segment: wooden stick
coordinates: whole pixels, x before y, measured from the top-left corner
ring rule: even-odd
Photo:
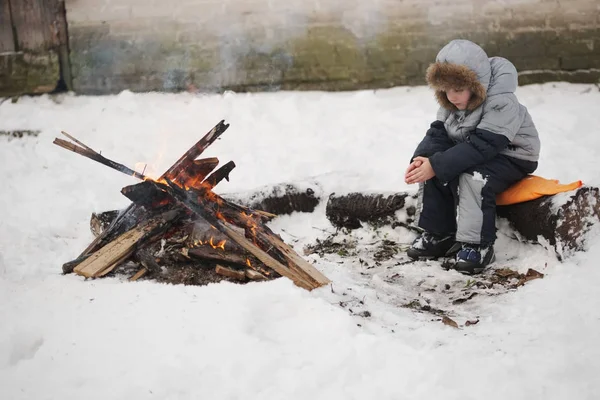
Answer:
[[[88,150],[97,154],[99,154],[94,150],[77,139],[66,132],[65,131],[61,131],[61,133],[70,139],[74,142],[78,144]]]
[[[144,276],[148,271],[145,267],[142,267],[139,271],[128,280],[133,282],[136,281],[140,278]]]
[[[133,176],[137,178],[142,180],[147,179],[147,177],[129,168],[124,165],[111,160],[88,148],[82,147],[59,138],[55,138],[53,143],[63,148],[93,160],[114,169],[127,175]]]

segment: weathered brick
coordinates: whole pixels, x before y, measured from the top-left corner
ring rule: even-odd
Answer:
[[[589,69],[593,68],[600,69],[600,51],[586,56],[581,56],[565,54],[563,57],[561,57],[560,69],[568,70]]]
[[[49,92],[55,89],[60,78],[59,59],[57,54],[53,51],[49,50],[42,54],[20,53],[8,53],[0,55],[0,97],[11,96],[32,93],[44,93]]]
[[[516,57],[511,59],[518,71],[537,70],[556,70],[560,69],[560,57],[554,57],[556,58],[540,56],[542,57],[530,57],[524,56],[522,57]]]

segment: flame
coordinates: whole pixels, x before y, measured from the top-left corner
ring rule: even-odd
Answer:
[[[246,265],[250,268],[268,277],[269,276],[271,275],[271,272],[264,268],[259,267],[261,266],[256,267],[253,265],[252,264],[249,258],[246,258]]]
[[[258,226],[253,214],[248,214],[242,211],[241,213],[242,217],[246,220],[247,227],[250,231],[253,237],[257,236],[256,235],[256,230]]]
[[[214,238],[210,236],[209,240],[201,241],[203,240],[195,240],[193,246],[194,244],[194,247],[205,245],[211,246],[214,249],[220,249],[224,251],[225,251],[225,245],[227,241],[223,240],[219,241],[216,245],[214,242]]]
[[[209,241],[210,246],[214,249],[218,249],[225,250],[225,246],[226,240],[222,240],[217,244],[215,245],[213,242],[213,238],[211,237]]]

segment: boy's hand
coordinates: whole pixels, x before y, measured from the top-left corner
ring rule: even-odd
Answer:
[[[413,162],[408,166],[405,176],[405,182],[408,184],[421,183],[435,177],[435,173],[428,159],[424,157],[415,157]]]
[[[414,159],[413,162],[411,162],[405,172],[405,182],[407,181],[409,173],[411,172],[422,165],[422,161]]]

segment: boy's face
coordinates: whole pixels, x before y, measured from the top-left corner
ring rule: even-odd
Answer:
[[[468,89],[450,89],[446,91],[446,95],[449,101],[454,105],[460,110],[464,110],[466,109],[471,96],[471,91]]]

